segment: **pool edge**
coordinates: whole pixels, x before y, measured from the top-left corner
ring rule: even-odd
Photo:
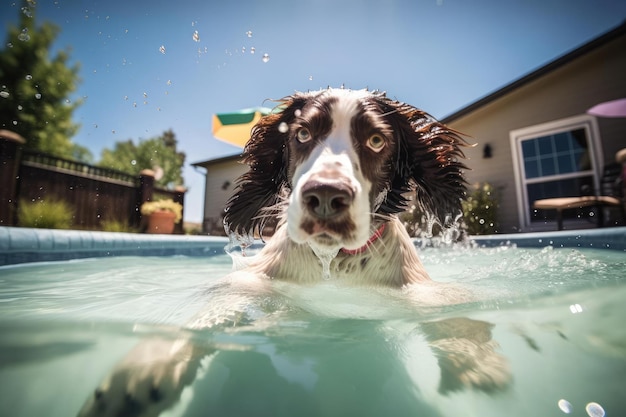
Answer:
[[[56,261],[94,257],[121,256],[172,256],[176,255],[195,256],[213,256],[226,253],[224,249],[228,242],[227,237],[211,236],[167,235],[156,235],[108,232],[67,230],[38,229],[0,226],[0,266],[37,262]],[[596,229],[475,236],[470,236],[470,241],[477,246],[490,247],[513,245],[520,247],[590,248],[626,251],[626,227],[608,227]]]

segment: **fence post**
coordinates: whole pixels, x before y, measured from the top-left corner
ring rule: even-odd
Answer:
[[[26,140],[15,132],[4,130],[0,130],[0,225],[5,226],[13,226],[16,224],[17,192],[19,178],[18,173],[21,157],[21,149]]]
[[[147,201],[151,201],[153,197],[154,184],[155,180],[155,174],[153,170],[145,169],[140,172],[139,179],[139,187],[137,191],[137,201],[133,218],[134,220],[132,226],[142,229],[146,226],[140,211],[140,208],[143,203]]]
[[[181,221],[175,225],[174,232],[176,234],[184,234],[184,209],[185,205],[184,200],[186,189],[184,186],[176,186],[174,189],[174,193],[173,200],[181,204],[183,208],[181,213],[182,217]]]

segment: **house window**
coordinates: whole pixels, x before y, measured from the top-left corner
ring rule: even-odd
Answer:
[[[517,130],[511,132],[511,137],[516,179],[516,186],[520,215],[520,223],[525,227],[531,227],[536,222],[542,222],[553,217],[554,213],[537,211],[532,208],[534,201],[546,198],[577,196],[594,193],[599,183],[599,173],[601,169],[601,150],[597,125],[594,117],[584,115]],[[566,216],[577,217],[580,213],[566,212]]]

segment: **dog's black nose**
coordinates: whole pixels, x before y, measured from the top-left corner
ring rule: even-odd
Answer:
[[[344,212],[349,208],[354,198],[354,191],[342,181],[327,181],[309,180],[303,186],[301,190],[302,202],[311,215],[321,219],[331,218]]]

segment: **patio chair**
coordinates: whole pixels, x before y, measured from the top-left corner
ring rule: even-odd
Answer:
[[[600,193],[593,195],[585,195],[574,197],[551,198],[536,200],[533,205],[533,209],[552,210],[556,210],[557,227],[558,231],[563,229],[563,211],[569,209],[578,209],[586,207],[595,207],[598,221],[598,227],[604,227],[604,207],[619,207],[621,214],[621,219],[625,219],[624,204],[622,192],[622,165],[618,163],[613,163],[605,166],[600,186]]]

